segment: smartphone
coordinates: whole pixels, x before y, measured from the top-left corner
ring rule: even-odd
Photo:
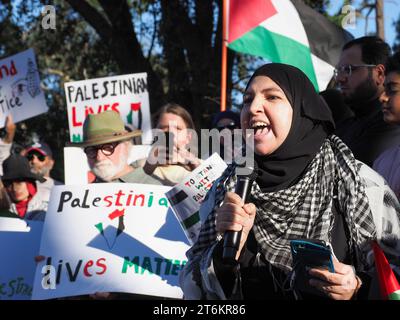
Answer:
[[[291,240],[290,243],[293,264],[292,265],[294,273],[294,287],[300,291],[320,295],[323,293],[309,285],[309,280],[313,278],[309,273],[307,269],[316,267],[320,268],[324,268],[334,273],[334,268],[331,249],[323,240],[305,239]]]
[[[159,134],[163,134],[165,135],[164,139],[158,139],[160,138],[158,135],[154,137],[153,142],[152,140],[152,145],[159,144],[157,145],[164,144],[165,144],[166,148],[168,149],[174,145],[174,133],[169,131],[165,131],[167,132],[162,132]]]

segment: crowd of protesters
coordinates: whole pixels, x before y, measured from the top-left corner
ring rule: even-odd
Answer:
[[[234,192],[237,181],[235,154],[238,150],[224,148],[226,136],[220,139],[220,154],[229,166],[209,191],[200,209],[207,218],[196,242],[187,253],[188,262],[180,275],[180,284],[186,299],[378,299],[371,244],[375,240],[390,257],[392,265],[400,266],[400,116],[400,53],[391,55],[389,46],[379,38],[370,36],[350,41],[344,46],[334,74],[336,87],[318,94],[304,73],[297,68],[283,64],[271,63],[258,68],[247,83],[240,114],[232,111],[222,112],[214,116],[211,127],[232,132],[236,129],[253,130],[253,154],[256,166],[255,179],[246,203]],[[72,145],[81,147],[86,155],[89,166],[95,176],[94,183],[138,183],[174,186],[204,161],[191,152],[192,133],[195,128],[192,118],[183,106],[170,103],[161,108],[154,119],[154,127],[168,133],[169,144],[153,143],[147,158],[127,163],[134,139],[143,133],[139,130],[127,130],[119,114],[111,111],[87,115],[83,127],[83,141]],[[10,116],[5,126],[6,135],[0,142],[0,155],[2,182],[0,205],[3,213],[25,219],[44,220],[52,187],[61,183],[50,176],[54,165],[53,152],[44,141],[27,146],[20,154],[10,154],[16,128]],[[301,269],[293,265],[290,244],[292,239],[313,239],[329,244],[333,252],[334,273],[321,268]],[[228,231],[241,231],[241,241],[233,264],[225,264],[222,258],[224,234]],[[310,277],[306,287],[297,287],[294,278],[303,271]],[[118,297],[107,293],[102,293],[109,298]]]

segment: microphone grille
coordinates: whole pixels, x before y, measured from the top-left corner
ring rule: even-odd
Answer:
[[[236,168],[238,177],[245,177],[252,181],[256,180],[256,179],[258,175],[258,167],[256,162],[254,161],[255,162],[251,165],[243,165],[245,164],[240,165]]]

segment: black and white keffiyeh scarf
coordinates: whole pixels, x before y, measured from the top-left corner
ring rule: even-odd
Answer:
[[[331,234],[334,216],[332,212],[333,198],[337,197],[338,208],[344,215],[345,221],[350,231],[349,246],[352,255],[360,259],[356,253],[361,251],[361,244],[375,237],[375,226],[365,190],[358,173],[359,168],[355,159],[348,147],[336,136],[332,135],[325,140],[320,149],[309,165],[299,181],[287,188],[273,192],[262,192],[258,184],[254,183],[252,187],[250,202],[254,203],[257,209],[253,230],[255,237],[261,248],[261,253],[270,264],[287,272],[291,270],[290,240],[300,238],[319,239],[331,243]],[[226,191],[233,191],[236,183],[235,165],[230,165],[217,182],[214,208],[203,224],[197,241],[191,250],[191,254],[197,255],[221,238],[217,233],[215,224],[216,210],[222,204]]]

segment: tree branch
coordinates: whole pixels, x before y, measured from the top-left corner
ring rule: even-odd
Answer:
[[[84,0],[66,0],[74,10],[80,14],[96,31],[103,40],[108,42],[108,39],[112,39],[112,26],[108,22],[97,10]]]
[[[68,82],[69,81],[71,80],[69,76],[69,75],[66,74],[61,70],[51,68],[47,68],[46,71],[47,74],[52,74],[57,75],[64,79],[64,80]]]
[[[151,56],[152,50],[154,46],[155,41],[157,33],[157,25],[156,12],[157,11],[153,10],[153,23],[154,21],[153,28],[153,33],[150,47],[148,51],[147,60],[149,60]]]
[[[367,34],[368,28],[368,19],[370,14],[372,13],[373,7],[372,7],[370,8],[369,9],[369,10],[365,17],[365,34]]]

